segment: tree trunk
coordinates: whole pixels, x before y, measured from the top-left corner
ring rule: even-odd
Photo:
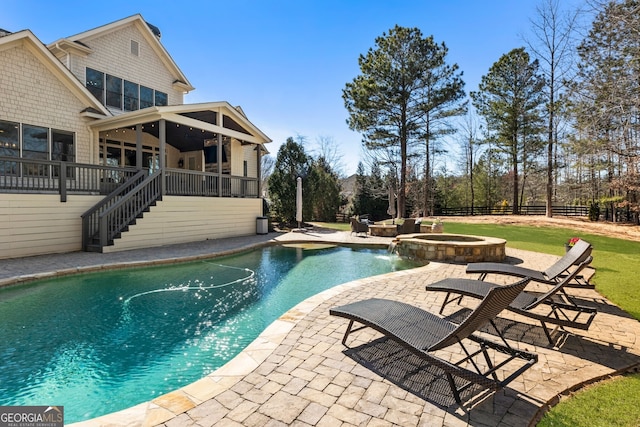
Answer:
[[[429,144],[429,140],[428,135],[425,144],[425,179],[424,198],[424,202],[425,216],[429,216],[434,215],[430,208],[431,188],[431,176],[430,159]]]
[[[513,170],[513,199],[512,214],[519,214],[519,205],[518,201],[519,195],[519,184],[518,167],[517,144],[517,139],[514,138],[515,142],[514,143],[514,147],[512,152]]]
[[[398,213],[397,211],[398,218],[402,218],[406,217],[406,185],[407,163],[407,133],[406,128],[404,125],[400,132],[401,160],[400,182],[398,194]],[[406,114],[404,111],[402,114],[403,123],[406,123]]]
[[[554,136],[554,121],[555,105],[554,82],[554,69],[553,66],[551,67],[550,88],[550,95],[549,99],[550,103],[549,112],[548,135],[547,169],[546,203],[546,216],[550,218],[553,216],[552,208],[553,196],[553,177],[554,165],[553,158]],[[553,65],[553,51],[552,53],[552,63]]]

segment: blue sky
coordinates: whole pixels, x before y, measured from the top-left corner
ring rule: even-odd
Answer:
[[[361,137],[346,126],[347,113],[342,98],[343,86],[359,74],[358,57],[374,45],[375,39],[396,25],[419,28],[425,36],[433,35],[436,42],[444,42],[449,49],[448,64],[457,63],[463,73],[467,92],[476,90],[481,78],[502,55],[525,44],[523,37],[530,31],[530,21],[540,0],[437,0],[393,1],[363,0],[221,1],[111,0],[106,2],[64,1],[2,0],[0,11],[0,27],[11,32],[29,28],[44,44],[139,13],[162,31],[162,43],[196,89],[185,97],[186,103],[224,100],[242,107],[250,120],[274,141],[267,146],[274,155],[287,137],[306,136],[305,150],[312,151],[319,136],[334,139],[342,156],[343,174],[353,174],[362,156]]]

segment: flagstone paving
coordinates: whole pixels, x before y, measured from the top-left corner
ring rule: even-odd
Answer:
[[[555,346],[549,344],[540,326],[531,320],[506,312],[500,313],[500,323],[509,326],[504,333],[512,346],[538,354],[540,361],[504,389],[495,393],[478,392],[465,395],[464,405],[458,405],[435,369],[426,365],[411,373],[414,380],[410,382],[402,362],[413,356],[370,329],[354,332],[349,339],[350,351],[340,343],[348,322],[344,319],[328,315],[331,307],[365,298],[375,297],[401,300],[437,313],[444,297],[442,293],[425,291],[425,285],[447,277],[465,277],[464,265],[432,263],[424,267],[359,280],[335,287],[300,303],[271,325],[237,357],[218,370],[193,384],[132,408],[74,425],[87,427],[101,425],[182,427],[187,426],[521,426],[534,425],[547,408],[568,392],[607,376],[637,368],[640,361],[639,323],[592,289],[571,289],[570,293],[583,303],[597,306],[598,313],[589,330],[555,331]],[[60,274],[115,265],[174,261],[231,252],[270,241],[328,241],[342,243],[388,244],[389,238],[351,236],[344,232],[328,232],[314,229],[303,233],[274,234],[110,254],[91,254],[79,253],[36,257],[20,260],[3,260],[0,285],[23,281],[44,274]],[[544,268],[558,257],[507,248],[508,259],[532,268]],[[466,297],[461,306],[449,304],[442,315],[451,316],[478,303]],[[510,278],[491,276],[487,279],[506,284]],[[374,352],[385,357],[375,361],[368,355]],[[375,372],[389,372],[384,377]]]

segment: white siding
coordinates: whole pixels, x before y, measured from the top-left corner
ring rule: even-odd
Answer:
[[[248,167],[247,176],[253,178],[258,178],[257,157],[258,153],[256,149],[257,145],[247,145],[243,147],[244,151],[243,152],[244,161],[248,161],[247,162]]]
[[[181,197],[165,196],[163,200],[146,213],[112,246],[106,247],[104,251],[108,252],[239,236],[256,234],[256,217],[262,215],[262,199]],[[81,215],[100,200],[102,196],[90,196],[70,195],[66,203],[60,202],[59,195],[0,194],[0,259],[22,257],[52,253],[64,253],[82,250],[82,226]]]
[[[0,79],[0,119],[62,130],[76,132],[76,162],[93,163],[91,157],[91,135],[86,122],[79,114],[86,106],[72,93],[28,50],[23,47],[18,47],[0,51],[0,62],[1,66]]]
[[[107,247],[104,251],[108,252],[206,240],[251,235],[256,233],[256,218],[262,215],[262,199],[224,198],[185,197],[166,196],[162,200],[133,225],[121,238],[116,240],[114,246]]]
[[[52,253],[62,253],[82,250],[82,227],[81,214],[100,200],[102,196],[69,196],[67,202],[61,203],[59,195],[15,194],[0,194],[0,259],[20,257]]]

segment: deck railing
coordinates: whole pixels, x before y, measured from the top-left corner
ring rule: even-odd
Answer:
[[[60,193],[61,201],[65,202],[68,193],[102,194],[107,195],[138,173],[139,169],[131,167],[119,167],[85,164],[70,162],[39,160],[0,156],[0,192],[33,193]],[[183,196],[224,197],[240,197],[255,198],[259,196],[257,178],[251,178],[177,169],[165,169],[165,194]]]
[[[68,193],[102,194],[108,194],[136,173],[138,169],[85,164],[71,162],[28,159],[4,156],[0,156],[0,191],[5,192],[28,193],[60,193],[61,201],[65,202]]]
[[[166,169],[165,173],[166,195],[198,196],[211,197],[233,197],[254,198],[258,197],[258,180],[253,178],[225,175],[221,175],[211,173],[178,169]]]

